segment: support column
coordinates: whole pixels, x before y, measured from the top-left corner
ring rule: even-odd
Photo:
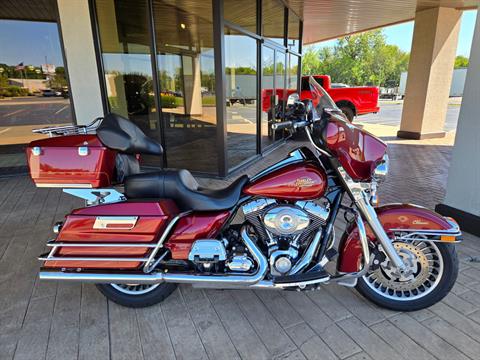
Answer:
[[[89,9],[88,0],[78,0],[74,1],[64,0],[57,0],[61,31],[70,84],[70,95],[74,105],[77,124],[87,124],[97,117],[104,115],[103,111],[100,82],[97,70],[97,65]]]
[[[443,130],[448,104],[449,92],[452,78],[460,25],[461,11],[450,8],[439,7],[420,11],[416,13],[411,54],[408,71],[408,75],[400,129],[397,135],[399,137],[413,139],[420,139],[446,136]]]
[[[479,115],[480,97],[480,18],[478,14],[476,23],[470,56],[469,64],[458,122],[456,135],[448,177],[446,197],[443,204],[437,205],[436,210],[441,213],[452,217],[458,221],[463,230],[480,236],[480,127]]]

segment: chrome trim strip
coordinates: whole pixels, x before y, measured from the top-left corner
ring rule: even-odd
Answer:
[[[144,262],[148,260],[147,258],[137,258],[105,257],[60,257],[50,256],[50,253],[48,256],[44,257],[39,257],[38,260],[43,261],[133,261]]]
[[[389,229],[389,231],[396,232],[404,232],[421,234],[428,235],[446,235],[457,236],[461,236],[461,231],[457,228],[456,230],[455,228],[444,230],[431,230],[425,229],[427,230],[421,229],[405,229],[396,228],[392,229]]]
[[[72,184],[52,183],[47,183],[49,184],[43,183],[39,183],[35,185],[37,186],[35,187],[44,188],[92,188],[92,185],[90,184],[79,184],[81,183],[76,184]]]
[[[55,242],[51,243],[47,243],[47,247],[125,247],[146,248],[144,247],[152,248],[156,247],[156,244],[146,243],[79,243],[67,242],[69,243],[61,242]]]
[[[39,278],[42,280],[52,280],[75,281],[94,283],[136,284],[155,284],[163,281],[163,274],[159,273],[146,275],[140,274],[109,274],[87,273],[79,273],[43,270],[39,274]]]
[[[129,230],[134,228],[138,219],[138,216],[97,216],[93,226],[94,229],[110,229]],[[113,227],[109,228],[109,225],[116,225]]]

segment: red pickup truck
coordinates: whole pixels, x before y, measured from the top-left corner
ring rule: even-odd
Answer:
[[[327,92],[332,98],[340,109],[344,112],[348,119],[352,121],[355,116],[370,113],[375,113],[379,111],[378,103],[379,91],[379,87],[331,87],[331,80],[329,75],[312,75],[315,79]],[[308,82],[310,76],[302,76],[302,87],[300,95],[301,100],[312,98]],[[262,110],[268,112],[270,108],[272,91],[271,89],[264,89],[262,96]],[[276,94],[279,100],[286,100],[286,97],[297,90],[291,89],[277,89]]]

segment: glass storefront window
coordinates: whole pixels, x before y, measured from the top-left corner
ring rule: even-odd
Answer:
[[[287,44],[286,7],[281,0],[262,0],[262,29],[257,29],[258,18],[256,1],[224,1],[225,36],[223,54],[225,65],[224,79],[215,79],[215,58],[213,32],[213,1],[204,2],[169,0],[95,0],[109,109],[126,116],[141,127],[147,135],[163,142],[167,163],[162,165],[171,168],[186,168],[197,172],[217,174],[224,152],[228,169],[234,168],[283,136],[283,132],[272,134],[270,130],[276,107],[283,107],[290,88],[296,88],[299,57],[285,53]],[[293,51],[299,51],[300,20],[290,11],[289,47]],[[217,104],[215,80],[226,82],[225,104]],[[216,106],[226,106],[225,129],[218,128]],[[265,53],[258,68],[257,52],[259,41],[254,35],[259,30],[264,42]],[[224,129],[227,134],[225,149],[220,148],[216,140]],[[262,104],[257,109],[259,76],[262,76]],[[159,166],[161,162],[157,159],[156,163],[146,164]],[[270,95],[263,96],[270,88]],[[149,26],[153,18],[153,29]],[[152,3],[151,14],[148,4]],[[262,129],[259,135],[257,127]]]
[[[226,121],[227,127],[227,156],[229,169],[238,165],[243,161],[256,154],[257,120],[257,42],[255,39],[231,29],[225,27],[225,58],[227,117]]]
[[[262,34],[264,37],[281,45],[284,46],[285,30],[285,9],[283,5],[280,1],[276,0],[262,0]]]
[[[289,64],[287,74],[287,88],[289,89],[293,89],[297,90],[298,86],[298,82],[299,62],[299,57],[295,55],[291,54],[289,54]]]
[[[289,10],[288,15],[288,27],[287,46],[289,50],[293,51],[298,53],[300,49],[300,20],[293,11]]]
[[[106,89],[110,111],[128,118],[139,126],[147,135],[160,141],[160,132],[155,104],[155,95],[153,86],[148,21],[148,10],[147,1],[127,0],[122,1],[96,0],[96,7],[105,77]],[[145,156],[143,163],[148,166],[161,166],[161,158],[152,156]]]
[[[248,0],[224,0],[224,19],[245,29],[253,33],[257,33],[257,8],[256,1]]]
[[[166,150],[168,167],[183,168],[204,173],[217,173],[218,169],[217,153],[223,149],[217,149],[216,138],[217,127],[216,112],[213,37],[212,2],[180,2],[173,0],[154,0],[153,4],[157,53],[158,76],[161,93],[162,119],[165,131]]]
[[[288,96],[286,91],[287,87],[285,85],[286,61],[286,55],[284,52],[277,50],[275,60],[276,61],[275,68],[275,82],[278,96],[278,100],[279,106],[284,106],[285,101]]]
[[[261,115],[261,141],[262,149],[273,143],[275,141],[274,137],[274,133],[271,127],[274,117],[274,108],[276,101],[276,96],[274,84],[275,65],[274,50],[264,46],[262,50],[262,90],[261,94],[262,98]]]
[[[0,19],[0,174],[24,172],[26,167],[25,144],[45,136],[31,133],[33,129],[57,125],[70,125],[73,119],[66,72],[63,62],[62,52],[57,23],[51,22],[4,20]],[[46,16],[56,17],[55,12]]]

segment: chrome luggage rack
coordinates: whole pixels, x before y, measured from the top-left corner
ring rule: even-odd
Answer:
[[[37,129],[32,130],[33,133],[43,134],[47,134],[51,137],[58,136],[95,134],[96,130],[102,121],[104,117],[98,117],[89,124],[85,125],[69,125],[63,126],[49,127]]]

